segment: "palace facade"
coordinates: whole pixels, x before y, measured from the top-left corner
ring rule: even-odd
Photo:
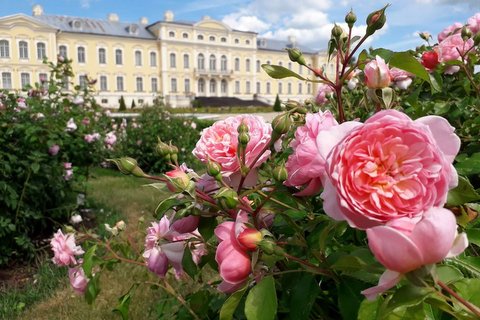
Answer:
[[[303,47],[291,36],[287,42],[257,37],[257,33],[234,30],[224,23],[205,17],[197,22],[176,21],[171,11],[165,12],[164,19],[153,23],[144,18],[134,23],[120,21],[118,15],[112,13],[104,20],[44,14],[42,6],[35,5],[31,16],[22,13],[0,18],[0,87],[4,89],[21,89],[49,76],[49,68],[41,62],[46,58],[53,60],[59,55],[72,59],[75,79],[70,79],[71,83],[81,85],[86,81],[86,76],[97,79],[97,100],[104,107],[118,108],[118,100],[122,95],[129,106],[134,99],[137,105],[151,104],[155,98],[162,98],[171,107],[188,107],[195,97],[232,97],[248,100],[254,99],[272,103],[278,93],[282,100],[291,99],[303,100],[312,96],[317,88],[314,84],[292,78],[278,80],[270,78],[261,67],[263,63],[282,65],[308,78],[313,76],[308,69],[290,61],[284,48],[297,47],[303,52],[308,64],[315,68],[323,67],[328,71],[334,67],[327,64],[325,52],[317,52]]]

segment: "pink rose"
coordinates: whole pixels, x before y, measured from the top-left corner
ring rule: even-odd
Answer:
[[[402,90],[406,90],[410,85],[412,83],[412,79],[413,75],[410,73],[401,69],[395,68],[395,67],[390,69],[390,73],[392,81],[393,81],[395,86],[400,89]]]
[[[309,196],[318,193],[322,187],[322,179],[325,174],[325,169],[326,157],[330,150],[323,151],[322,148],[323,141],[317,139],[319,132],[323,130],[328,130],[332,127],[338,124],[330,111],[322,112],[312,114],[312,113],[307,114],[305,125],[297,128],[295,134],[295,138],[290,145],[293,149],[293,153],[289,157],[286,163],[286,168],[289,175],[284,185],[298,187],[305,187],[302,191],[296,193],[297,196]]]
[[[74,234],[70,234],[64,235],[60,229],[54,234],[54,235],[50,243],[54,256],[52,260],[54,264],[61,266],[77,265],[77,262],[74,256],[83,254],[84,252],[81,247],[76,245],[75,240]]]
[[[243,246],[238,242],[237,238],[246,228],[245,224],[248,220],[247,212],[241,211],[238,214],[235,222],[229,221],[222,223],[215,228],[215,234],[219,241],[215,258],[219,267],[220,275],[224,281],[219,285],[218,289],[223,292],[230,293],[235,291],[244,285],[251,272],[251,263],[250,256],[246,253],[248,249]]]
[[[474,43],[473,39],[469,39],[466,41],[463,40],[460,34],[455,34],[446,38],[438,45],[437,49],[440,62],[445,62],[455,60],[459,60],[461,55],[465,54],[467,51],[473,47]]]
[[[362,125],[358,124],[350,131],[344,130],[333,138],[338,139],[344,138],[333,149],[327,159],[327,169],[328,179],[326,179],[322,196],[324,200],[324,211],[335,220],[346,220],[353,227],[364,229],[383,224],[391,220],[406,217],[412,218],[421,217],[424,212],[435,206],[441,207],[445,204],[448,190],[457,185],[458,177],[452,163],[460,147],[460,139],[454,132],[454,128],[443,118],[436,116],[426,116],[413,121],[403,113],[393,110],[384,110],[374,115]],[[340,132],[343,126],[337,126]]]
[[[51,146],[50,146],[48,150],[49,154],[52,156],[53,156],[57,155],[60,149],[60,146],[56,144],[55,144]]]
[[[176,167],[172,170],[165,173],[165,177],[169,180],[166,183],[168,189],[172,192],[181,192],[187,189],[191,179],[187,173],[193,171],[187,167],[184,163],[180,166]]]
[[[463,26],[464,25],[458,22],[457,22],[450,26],[449,26],[437,35],[438,41],[440,44],[445,39],[453,34],[459,34]]]
[[[390,85],[391,79],[390,71],[388,66],[382,58],[376,55],[376,59],[371,61],[365,65],[364,72],[366,84],[368,88],[375,89],[379,89],[387,87]]]
[[[376,259],[387,268],[387,272],[382,276],[378,285],[363,291],[367,298],[373,299],[380,293],[394,286],[400,279],[402,275],[426,265],[438,263],[444,259],[458,255],[469,245],[465,234],[458,235],[456,220],[452,212],[444,208],[434,207],[426,211],[418,223],[413,219],[405,218],[389,221],[386,225],[373,227],[367,230],[368,244]]]
[[[67,123],[65,131],[69,132],[73,132],[73,131],[77,130],[77,125],[75,123],[73,118],[70,118]]]
[[[109,147],[113,146],[116,142],[117,140],[117,136],[116,138],[115,132],[112,131],[107,133],[104,140],[105,144]]]
[[[468,19],[467,22],[469,28],[474,35],[480,31],[480,12],[478,13]]]
[[[73,268],[69,268],[68,272],[70,283],[72,287],[77,294],[84,294],[89,280],[87,279],[83,269],[82,266],[78,266]]]
[[[209,160],[217,163],[221,166],[222,174],[227,177],[240,171],[240,164],[237,156],[238,140],[238,133],[237,129],[242,122],[248,127],[248,134],[250,138],[245,151],[245,164],[250,167],[255,168],[261,165],[268,158],[270,154],[269,150],[262,152],[269,143],[271,138],[272,128],[270,124],[266,123],[262,117],[251,115],[238,115],[240,116],[229,117],[224,120],[216,122],[210,127],[203,130],[200,139],[197,143],[193,153],[198,159],[205,163]]]
[[[328,98],[332,95],[334,91],[333,90],[330,86],[326,84],[320,83],[318,86],[317,94],[316,95],[315,100],[318,105],[323,105],[327,103],[328,102]]]

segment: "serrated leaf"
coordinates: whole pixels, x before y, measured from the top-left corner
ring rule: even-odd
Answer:
[[[219,319],[222,320],[229,320],[233,319],[233,316],[237,307],[246,291],[246,287],[232,294],[225,302],[222,306],[220,313]]]
[[[262,67],[267,74],[271,77],[275,79],[281,79],[289,77],[294,77],[300,80],[302,80],[306,81],[306,79],[289,69],[282,66],[273,65],[267,64],[262,64]]]
[[[480,195],[476,191],[467,178],[459,176],[458,182],[458,186],[448,192],[447,205],[452,206],[458,206],[463,204],[480,200]]]
[[[275,282],[273,276],[268,276],[251,289],[246,299],[245,306],[245,313],[247,320],[274,320],[277,312],[277,299],[275,286]]]

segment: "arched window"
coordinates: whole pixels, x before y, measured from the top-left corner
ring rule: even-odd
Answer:
[[[46,47],[45,43],[41,42],[38,42],[37,45],[37,59],[42,60],[46,58]]]
[[[175,53],[170,53],[170,67],[172,68],[176,68],[176,57]]]
[[[292,84],[289,82],[287,85],[287,92],[288,94],[292,94]]]
[[[271,93],[271,86],[270,82],[267,82],[266,87],[266,93],[269,94]]]
[[[205,68],[205,60],[204,55],[200,53],[198,56],[197,61],[197,66],[199,70],[204,70]]]
[[[227,57],[224,55],[222,55],[221,58],[221,71],[227,71]]]
[[[246,64],[245,68],[246,66],[246,72],[250,72],[250,59],[247,58],[245,62]]]
[[[201,77],[198,81],[198,92],[203,94],[205,91],[205,80],[202,78]]]
[[[136,77],[136,91],[138,92],[142,92],[143,90],[143,78],[141,77]]]
[[[235,71],[240,71],[240,60],[239,58],[235,58]]]
[[[156,52],[150,52],[150,66],[152,67],[156,67],[157,65],[157,56]]]
[[[251,93],[251,85],[250,81],[246,81],[246,93],[249,94]]]
[[[86,59],[85,54],[85,47],[78,47],[77,50],[77,55],[78,63],[85,63]]]
[[[136,50],[135,53],[135,65],[138,66],[142,66],[142,52],[140,50]]]
[[[171,31],[169,33],[169,37],[171,37],[171,38],[175,37],[175,32]]]
[[[209,41],[213,41],[212,42],[216,40],[217,39],[213,36],[210,36],[209,39]]]
[[[65,58],[67,58],[67,47],[63,45],[62,45],[60,46],[59,47],[59,55]]]
[[[213,79],[211,79],[210,82],[210,93],[216,93],[216,81]]]
[[[0,58],[8,58],[10,57],[9,48],[9,42],[6,40],[0,40]]]
[[[227,94],[228,86],[227,82],[224,78],[221,82],[221,92],[224,96],[225,95]]]
[[[298,93],[301,94],[302,94],[302,83],[299,83],[298,86]]]
[[[259,94],[261,93],[261,84],[262,83],[258,82],[256,84],[256,93]]]
[[[116,49],[115,52],[115,59],[116,65],[122,65],[123,63],[123,54],[121,49]]]
[[[20,41],[19,44],[19,53],[20,59],[28,59],[29,55],[28,54],[28,43],[25,41]]]
[[[184,39],[188,39],[189,36],[188,33],[183,33],[182,36]]]
[[[198,35],[197,38],[197,40],[203,40],[204,38],[204,36],[202,35]]]
[[[210,70],[215,71],[216,69],[216,59],[215,55],[211,54],[209,60],[209,64]]]
[[[106,49],[104,48],[99,48],[98,50],[98,54],[99,64],[106,64]]]
[[[189,68],[189,56],[188,54],[184,54],[183,56],[183,60],[184,68],[187,69]]]
[[[278,83],[278,94],[282,94],[283,88],[283,87],[282,83]]]
[[[260,72],[261,70],[261,64],[260,60],[257,60],[256,63],[256,72]]]

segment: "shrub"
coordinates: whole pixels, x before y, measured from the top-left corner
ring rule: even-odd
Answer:
[[[277,93],[276,98],[273,106],[273,110],[278,112],[282,111],[281,104],[281,102],[278,94]]]
[[[123,94],[119,100],[119,109],[117,110],[121,111],[125,111],[126,109],[126,104],[123,96]]]

